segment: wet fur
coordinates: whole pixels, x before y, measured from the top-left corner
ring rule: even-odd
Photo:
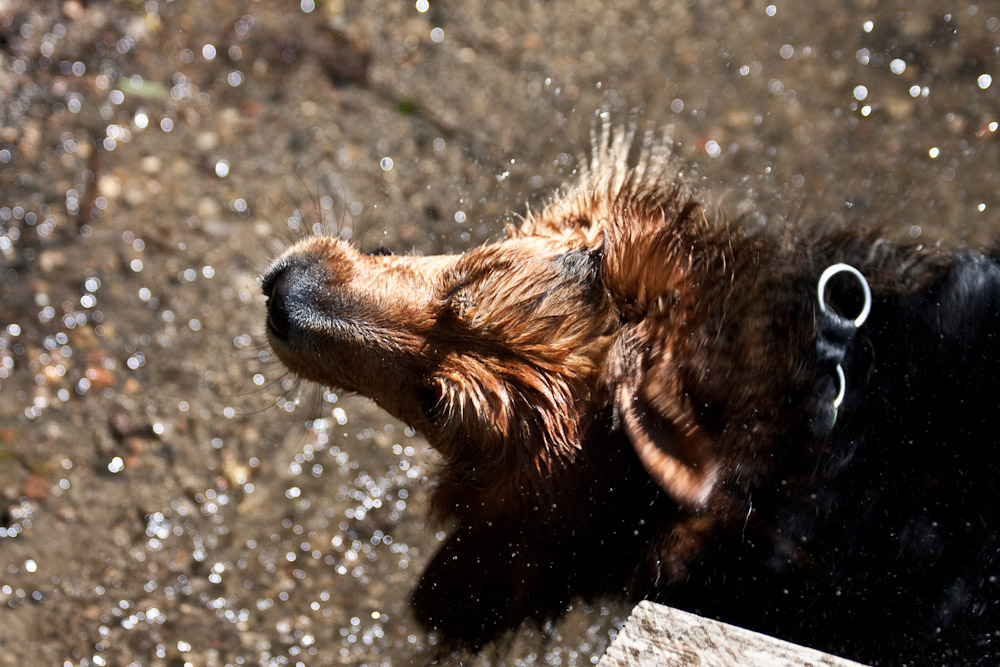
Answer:
[[[1000,652],[997,570],[997,455],[1000,383],[1000,271],[995,256],[891,244],[871,234],[750,233],[710,212],[694,194],[662,142],[646,140],[638,160],[628,162],[633,136],[604,128],[577,180],[540,212],[532,212],[503,240],[452,257],[364,256],[342,241],[315,236],[285,251],[265,277],[271,345],[288,368],[306,379],[363,393],[425,434],[444,459],[435,499],[436,511],[459,525],[425,572],[413,598],[419,618],[450,640],[478,646],[527,619],[552,617],[573,598],[612,594],[651,598],[860,660],[888,663],[993,661]],[[827,422],[836,381],[816,354],[819,316],[815,285],[822,270],[839,261],[860,268],[873,289],[873,309],[843,359],[848,392],[832,430]],[[858,292],[849,280],[834,280],[827,300],[854,317]]]

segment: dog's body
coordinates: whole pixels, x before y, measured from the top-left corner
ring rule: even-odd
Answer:
[[[632,136],[605,131],[573,187],[502,240],[454,257],[367,256],[330,237],[307,239],[283,254],[265,278],[271,343],[287,367],[305,378],[360,392],[423,432],[445,458],[435,506],[459,526],[425,573],[413,600],[420,618],[449,638],[477,645],[525,620],[556,614],[572,597],[614,593],[655,599],[846,656],[874,662],[992,662],[1000,655],[997,446],[1000,441],[1000,267],[995,256],[895,245],[843,232],[811,240],[755,234],[710,218],[683,183],[666,152],[650,143],[635,166],[625,164]],[[846,320],[821,313],[816,281],[826,268],[841,261],[856,267],[871,286],[871,314],[858,330],[835,335],[832,355],[823,322]],[[861,309],[855,279],[836,277],[821,298],[850,319]],[[844,403],[834,412],[838,361],[847,380]]]

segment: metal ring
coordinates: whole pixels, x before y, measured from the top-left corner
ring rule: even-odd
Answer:
[[[856,277],[862,288],[864,295],[864,304],[860,314],[853,321],[856,327],[860,327],[866,320],[870,312],[872,304],[872,297],[870,287],[866,279],[861,272],[854,267],[844,263],[839,263],[830,266],[823,272],[818,282],[817,291],[821,312],[827,312],[827,308],[824,295],[827,282],[835,275],[842,272],[849,273]]]
[[[846,379],[844,371],[841,365],[836,365],[836,371],[839,382],[839,392],[833,403],[835,410],[839,408],[846,394]]]

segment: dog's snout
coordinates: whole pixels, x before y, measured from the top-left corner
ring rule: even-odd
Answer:
[[[301,295],[308,271],[308,267],[302,263],[288,263],[274,267],[265,277],[262,284],[262,289],[268,300],[267,307],[267,326],[270,335],[282,340],[287,339],[292,325],[292,313]]]

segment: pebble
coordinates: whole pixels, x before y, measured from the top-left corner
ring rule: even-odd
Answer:
[[[141,170],[147,174],[156,174],[161,171],[163,163],[161,158],[156,155],[148,155],[140,159],[139,164]]]
[[[218,201],[214,197],[206,196],[199,199],[195,213],[203,222],[220,216],[222,209]]]
[[[44,501],[48,499],[50,491],[50,480],[45,476],[38,473],[30,473],[23,483],[21,491],[23,496],[34,501]]]
[[[38,266],[43,272],[48,273],[62,267],[66,264],[66,257],[65,252],[58,250],[45,250],[38,256]]]
[[[98,179],[97,186],[97,190],[98,194],[109,199],[115,199],[121,194],[121,182],[114,174],[104,174]]]
[[[195,148],[201,152],[207,152],[215,149],[219,143],[219,137],[215,132],[209,131],[202,131],[197,134],[195,138]]]
[[[135,187],[130,187],[125,190],[123,198],[125,202],[134,207],[143,203],[148,199],[145,193],[141,188]]]

